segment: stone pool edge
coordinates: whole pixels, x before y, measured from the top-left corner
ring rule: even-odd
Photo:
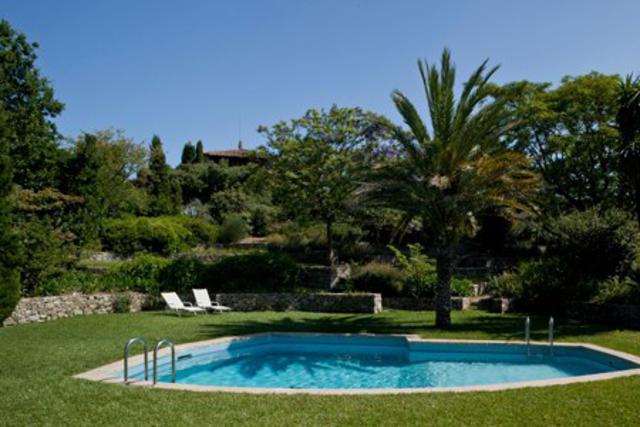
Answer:
[[[222,392],[260,394],[302,394],[325,395],[368,395],[391,394],[438,393],[486,392],[590,382],[640,375],[640,368],[580,376],[497,384],[448,387],[412,388],[339,389],[302,389],[210,386],[160,382],[155,385],[150,381],[129,381],[126,385],[142,387],[200,392]],[[304,336],[340,336],[401,337],[410,342],[439,343],[520,345],[527,344],[523,341],[454,339],[425,339],[416,335],[398,334],[335,333],[287,332],[266,332],[246,335],[224,337],[176,345],[175,352],[193,350],[211,345],[260,337],[277,335]],[[125,385],[121,375],[123,359],[73,376],[74,378],[104,383]],[[627,353],[588,343],[555,342],[554,347],[585,348],[625,360],[640,366],[640,357]],[[129,366],[135,366],[144,363],[143,353],[129,357]],[[170,348],[164,348],[157,353],[161,357],[169,355]],[[533,342],[529,344],[536,346],[549,346],[546,342]]]

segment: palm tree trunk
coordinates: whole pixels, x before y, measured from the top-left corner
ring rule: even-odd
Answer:
[[[450,248],[446,248],[440,251],[436,257],[437,282],[435,306],[436,316],[436,327],[441,328],[449,328],[451,325],[451,311],[452,307],[451,298],[451,279],[453,267],[453,250]]]

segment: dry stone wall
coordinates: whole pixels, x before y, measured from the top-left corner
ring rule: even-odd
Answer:
[[[81,315],[114,313],[114,304],[123,294],[98,293],[94,294],[86,294],[74,293],[65,295],[22,298],[17,305],[11,316],[4,320],[3,325],[8,326],[45,321]],[[146,295],[140,293],[130,292],[130,311],[140,311],[146,299]]]

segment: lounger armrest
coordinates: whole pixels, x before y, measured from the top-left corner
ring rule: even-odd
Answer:
[[[187,307],[193,307],[193,304],[191,302],[185,301],[187,302],[183,302],[183,305]]]

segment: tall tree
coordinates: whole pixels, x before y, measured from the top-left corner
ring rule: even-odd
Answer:
[[[203,144],[201,140],[198,140],[196,146],[195,163],[200,163],[204,162],[204,153]]]
[[[178,211],[180,203],[180,198],[177,190],[177,186],[173,181],[170,172],[170,168],[167,164],[161,140],[156,134],[152,139],[150,148],[149,183],[149,192],[151,197],[150,208],[152,215],[174,214]]]
[[[52,119],[63,110],[63,104],[54,98],[54,92],[48,80],[41,76],[35,62],[37,58],[35,51],[38,45],[27,41],[25,35],[14,30],[6,20],[0,20],[0,101],[4,106],[6,117],[6,137],[9,147],[9,154],[12,158],[14,182],[22,187],[36,189],[54,185],[56,180],[57,166],[61,152],[58,146],[58,134]]]
[[[558,211],[573,209],[583,210],[596,205],[611,207],[619,205],[624,197],[619,175],[620,147],[618,132],[615,128],[615,120],[618,107],[618,76],[592,73],[581,76],[563,78],[558,88],[552,88],[550,83],[514,82],[495,89],[495,96],[504,102],[515,118],[506,138],[514,149],[523,152],[531,158],[535,167],[545,180],[545,191],[548,207]]]
[[[17,264],[19,248],[16,237],[12,231],[11,212],[11,205],[8,200],[12,187],[12,175],[10,158],[8,154],[7,121],[8,114],[5,113],[2,103],[0,103],[0,279],[0,321],[9,316],[12,312],[20,297],[20,288],[19,273],[17,269]]]
[[[353,194],[358,189],[361,177],[376,157],[379,143],[390,138],[388,122],[384,118],[357,108],[341,108],[334,106],[327,111],[309,110],[303,118],[277,124],[270,129],[263,127],[258,128],[269,139],[266,149],[271,155],[271,174],[274,184],[274,196],[281,206],[292,216],[323,222],[326,228],[327,255],[330,265],[334,264],[333,226],[336,222],[345,218],[353,208]]]
[[[616,119],[621,140],[621,171],[631,194],[635,211],[636,218],[640,223],[640,77],[634,77],[630,75],[620,82],[618,103],[619,103]]]
[[[196,159],[196,150],[193,144],[189,141],[184,145],[181,157],[181,164],[184,165],[194,163]]]
[[[98,173],[100,169],[100,161],[98,156],[97,139],[95,135],[85,134],[83,139],[76,147],[77,152],[73,162],[72,171],[71,192],[82,196],[84,200],[83,206],[80,213],[81,219],[78,223],[80,228],[76,231],[81,244],[97,240],[101,223],[106,216],[106,207],[104,201],[105,190],[100,187],[98,180]]]
[[[426,97],[430,127],[425,124],[414,106],[400,91],[393,91],[392,99],[409,129],[408,134],[399,128],[396,133],[401,155],[374,169],[371,182],[365,187],[366,194],[374,205],[391,207],[404,212],[403,223],[420,220],[424,243],[435,250],[437,275],[436,306],[436,326],[449,327],[451,323],[451,278],[458,244],[463,237],[470,236],[477,231],[477,216],[489,208],[500,207],[506,216],[526,211],[528,199],[538,186],[538,178],[528,169],[529,163],[525,155],[507,150],[500,141],[510,122],[503,102],[490,102],[488,82],[498,67],[487,70],[487,61],[474,71],[464,84],[457,102],[455,96],[455,66],[451,63],[450,52],[444,49],[439,67],[433,67],[420,60],[418,65]]]

